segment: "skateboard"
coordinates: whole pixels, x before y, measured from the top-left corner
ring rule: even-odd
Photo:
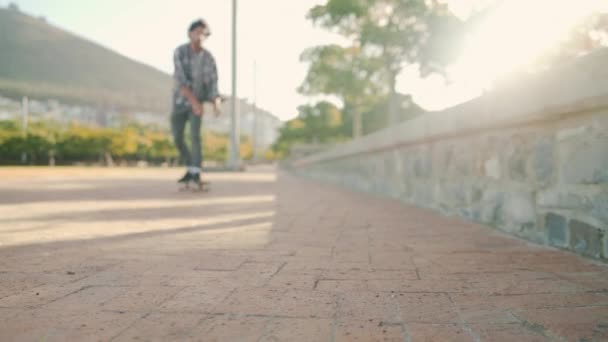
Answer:
[[[206,181],[202,181],[198,182],[189,182],[181,184],[180,185],[179,191],[183,192],[186,191],[190,190],[193,192],[208,192],[211,190],[210,187],[210,182]]]

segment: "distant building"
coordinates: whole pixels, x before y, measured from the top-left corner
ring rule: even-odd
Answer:
[[[117,128],[129,122],[135,122],[146,125],[154,125],[163,129],[170,130],[170,115],[143,111],[124,112],[110,108],[103,109],[85,105],[63,104],[56,100],[48,100],[42,101],[30,98],[29,105],[30,120],[50,120],[66,124],[73,122],[88,125]],[[283,123],[277,117],[265,110],[254,107],[242,99],[239,103],[240,123],[240,134],[254,139],[258,150],[266,149],[278,139],[279,130]],[[229,102],[225,102],[222,108],[222,115],[216,117],[210,113],[203,118],[203,127],[211,131],[228,135],[231,127]],[[0,96],[0,120],[8,120],[19,119],[21,112],[21,102],[8,98]]]
[[[259,108],[254,108],[253,105],[242,100],[239,102],[238,111],[240,114],[240,134],[254,139],[257,149],[265,149],[272,145],[278,138],[279,133],[279,129],[282,125],[282,121],[266,110]],[[222,115],[218,117],[211,115],[206,115],[203,120],[204,127],[209,130],[221,133],[228,134],[231,128],[230,121],[230,105],[228,100],[222,107]]]
[[[15,3],[11,2],[11,4],[10,2],[7,8],[12,11],[19,12],[20,12],[20,10],[19,6]]]
[[[10,112],[7,110],[0,109],[0,120],[11,120],[14,118],[14,114],[11,112]]]

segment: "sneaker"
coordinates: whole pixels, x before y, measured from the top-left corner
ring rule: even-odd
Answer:
[[[186,174],[176,182],[181,183],[187,183],[191,181],[192,179],[192,175],[188,172],[186,172]]]
[[[198,173],[193,173],[195,174],[190,174],[190,178],[189,180],[196,184],[202,184],[200,178],[200,174]]]

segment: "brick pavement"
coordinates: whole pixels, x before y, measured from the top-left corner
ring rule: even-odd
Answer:
[[[608,341],[608,270],[606,266],[562,251],[535,246],[483,227],[398,203],[299,179],[265,168],[242,174],[212,174],[213,190],[207,194],[178,192],[173,182],[180,170],[144,169],[0,168],[0,341],[135,341],[158,340],[247,341]]]

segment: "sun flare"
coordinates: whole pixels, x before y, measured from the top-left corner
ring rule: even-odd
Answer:
[[[510,0],[505,1],[472,32],[463,50],[463,54],[457,63],[453,66],[451,71],[456,79],[465,79],[469,83],[474,83],[482,87],[486,86],[494,80],[503,76],[531,62],[564,39],[579,20],[595,11],[608,11],[608,4],[600,0],[563,0],[559,1],[551,0]]]

